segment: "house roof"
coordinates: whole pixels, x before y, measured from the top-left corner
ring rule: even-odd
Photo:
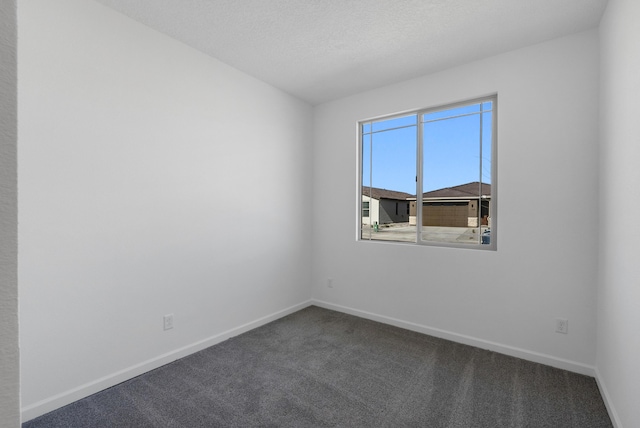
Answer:
[[[408,193],[390,190],[372,187],[368,187],[362,186],[362,195],[369,196],[375,199],[408,200],[408,198],[414,198],[414,195]]]
[[[480,182],[472,182],[456,186],[439,189],[423,193],[423,198],[467,198],[478,197],[478,191],[480,187]],[[491,196],[491,185],[486,183],[482,183],[481,190],[481,195]]]
[[[477,198],[480,186],[480,182],[472,182],[464,184],[435,190],[423,193],[423,198],[451,198],[462,199]],[[384,199],[399,200],[416,199],[415,195],[403,192],[372,187],[362,186],[362,194],[366,196],[370,196],[375,199]],[[482,183],[481,192],[481,196],[491,196],[491,185],[486,183]]]

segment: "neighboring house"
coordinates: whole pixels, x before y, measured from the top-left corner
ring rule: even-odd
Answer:
[[[423,226],[470,227],[478,227],[478,220],[483,225],[489,225],[491,216],[490,208],[491,192],[491,184],[473,182],[457,186],[445,188],[423,193],[423,203],[422,220]],[[409,225],[416,225],[416,198],[411,195]]]
[[[410,200],[412,197],[415,201],[415,196],[407,193],[384,189],[362,186],[362,225],[384,224],[409,222]]]

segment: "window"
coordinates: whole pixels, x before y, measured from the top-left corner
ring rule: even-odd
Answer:
[[[362,204],[362,217],[364,217],[368,218],[369,216],[369,201],[364,201]]]
[[[396,241],[422,244],[496,249],[496,150],[497,96],[493,96],[466,102],[359,122],[360,169],[359,198],[362,214],[359,222],[360,240]],[[407,216],[400,214],[400,203],[407,205]],[[370,204],[375,204],[376,210],[369,210]]]

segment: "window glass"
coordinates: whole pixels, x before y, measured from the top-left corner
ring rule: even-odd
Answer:
[[[381,240],[457,246],[475,246],[495,249],[495,195],[491,192],[494,186],[495,118],[496,96],[476,101],[420,111],[409,115],[361,122],[361,204],[360,239]]]
[[[369,206],[370,202],[368,201],[364,201],[362,204],[362,216],[365,217],[369,217]]]
[[[374,132],[408,126],[416,125],[417,119],[416,114],[412,115],[390,119],[384,120],[376,121],[372,123],[372,131]]]
[[[361,137],[362,157],[362,171],[361,184],[362,206],[368,205],[368,217],[362,216],[361,225],[361,239],[412,242],[416,242],[416,226],[409,224],[408,199],[415,194],[416,143],[417,129],[417,115],[376,121],[371,128],[363,124],[362,129],[374,129],[368,133],[363,132]]]

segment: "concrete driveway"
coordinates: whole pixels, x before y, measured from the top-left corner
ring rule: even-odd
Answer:
[[[484,226],[479,230],[478,228],[446,227],[424,226],[422,229],[422,239],[427,241],[438,242],[479,244],[481,233],[485,231],[488,227]],[[362,227],[362,240],[376,240],[406,242],[416,242],[416,226],[409,226],[407,222],[398,224],[386,225],[380,226],[377,232],[368,226]]]

